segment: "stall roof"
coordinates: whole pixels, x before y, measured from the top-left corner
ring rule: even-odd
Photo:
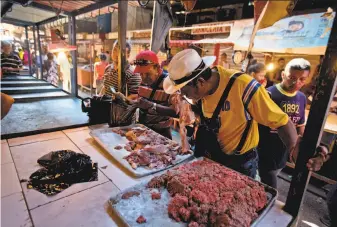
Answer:
[[[69,15],[77,16],[91,12],[94,16],[101,12],[101,14],[110,12],[114,10],[118,10],[117,0],[74,1],[59,0],[59,1],[34,0],[31,2],[28,1],[27,5],[22,5],[15,3],[6,2],[2,3],[1,8],[6,10],[2,14],[2,22],[11,24],[19,26],[28,26],[36,24],[42,24],[46,23],[51,22]],[[129,5],[135,6],[139,5],[131,1],[130,0]],[[111,6],[115,9],[108,9],[108,6]],[[100,11],[99,13],[99,9],[103,9]],[[4,7],[5,5],[9,7]]]

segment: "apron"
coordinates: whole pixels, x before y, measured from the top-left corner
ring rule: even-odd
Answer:
[[[235,150],[233,155],[228,155],[223,152],[217,137],[219,130],[221,126],[221,120],[219,116],[221,109],[224,104],[233,85],[236,79],[244,73],[239,72],[232,75],[227,85],[211,118],[207,118],[203,115],[201,102],[200,100],[198,104],[201,123],[196,134],[195,157],[201,157],[203,156],[235,170],[253,178],[255,178],[257,167],[257,162],[258,158],[256,148],[253,149],[241,155],[240,152],[245,142],[252,124],[252,119],[248,120],[246,127],[243,133],[239,143]]]

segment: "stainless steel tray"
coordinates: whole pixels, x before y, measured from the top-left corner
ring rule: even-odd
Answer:
[[[156,190],[150,189],[146,187],[148,182],[143,182],[135,186],[120,192],[117,196],[113,197],[109,201],[112,207],[113,211],[122,222],[127,226],[132,227],[136,226],[159,227],[185,227],[188,225],[186,223],[180,222],[179,223],[170,218],[167,211],[168,204],[171,197],[166,189],[161,189],[161,200],[151,200],[151,192]],[[267,194],[267,205],[262,210],[258,212],[259,215],[257,219],[255,219],[251,226],[256,227],[258,226],[258,224],[268,212],[274,204],[278,194],[277,190],[267,185],[258,182],[263,185]],[[134,196],[130,198],[125,200],[121,198],[124,192],[136,191],[140,192],[140,196]],[[147,220],[145,224],[137,224],[136,219],[142,214]]]
[[[193,153],[191,150],[191,154],[183,155],[177,155],[175,160],[172,165],[166,167],[160,168],[155,168],[151,169],[143,167],[138,167],[137,169],[133,169],[131,166],[124,158],[126,156],[131,153],[124,149],[124,148],[120,150],[116,150],[113,148],[119,145],[125,144],[129,141],[124,137],[120,136],[120,135],[113,132],[111,128],[102,128],[104,129],[99,129],[91,131],[90,134],[112,157],[130,172],[136,177],[141,177],[155,173],[172,167],[188,159],[193,157]],[[136,127],[146,127],[140,124],[133,125],[121,127],[117,127],[113,129],[119,128],[122,129],[128,129]],[[159,133],[158,136],[162,136]]]

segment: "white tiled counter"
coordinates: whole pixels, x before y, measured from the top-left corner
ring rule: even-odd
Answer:
[[[152,176],[140,178],[134,178],[115,161],[111,158],[109,154],[100,147],[89,134],[91,129],[107,127],[106,125],[96,125],[98,126],[84,127],[68,130],[6,140],[1,140],[1,198],[2,202],[1,207],[1,227],[18,227],[22,226],[27,227],[31,226],[40,227],[75,227],[79,226],[84,227],[105,227],[118,226],[117,219],[113,217],[110,206],[107,203],[110,197],[115,195],[120,192],[143,181],[149,180]],[[27,189],[26,182],[20,183],[20,180],[28,179],[30,175],[40,167],[37,163],[37,159],[43,155],[53,151],[61,150],[62,148],[84,153],[90,156],[93,162],[98,162],[99,172],[99,177],[98,181],[76,184],[54,196],[47,196],[37,191],[31,189]],[[292,217],[281,210],[282,204],[277,201],[274,206],[261,222],[258,226],[266,227],[269,226],[287,226]]]

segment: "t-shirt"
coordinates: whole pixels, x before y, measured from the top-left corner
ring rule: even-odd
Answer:
[[[287,148],[279,137],[276,129],[271,128],[260,125],[259,129],[260,131],[259,156],[260,160],[260,164],[263,168],[274,169],[279,169],[284,167],[288,158]],[[280,83],[267,89],[269,92],[272,99],[289,117],[292,121],[296,127],[303,126],[305,123],[305,117],[306,97],[303,93],[299,91],[294,93],[289,93],[285,91],[281,88]]]
[[[224,153],[233,154],[240,141],[248,120],[252,117],[253,121],[246,140],[240,153],[245,153],[253,148],[257,147],[259,140],[258,123],[274,128],[278,128],[287,124],[288,120],[288,116],[273,102],[267,92],[257,81],[247,74],[244,74],[237,78],[232,87],[220,113],[220,118],[221,126],[218,135],[218,140]],[[231,76],[238,71],[231,69],[226,69],[221,66],[216,66],[220,75],[220,81],[217,90],[212,94],[202,99],[202,105],[203,115],[208,118],[211,118],[227,84]]]
[[[96,64],[95,62],[94,68],[95,66],[95,70],[97,73],[97,78],[98,80],[102,80],[103,79],[105,70],[108,65],[108,63],[106,62],[97,62]]]
[[[106,67],[104,74],[104,93],[107,95],[112,95],[111,89],[109,88],[113,87],[118,93],[118,71],[114,68],[113,64],[111,64]],[[128,95],[135,94],[139,93],[138,92],[139,85],[140,85],[142,80],[140,75],[136,73],[135,73],[131,70],[130,65],[127,65],[125,72],[125,82],[127,86],[128,91]]]
[[[5,67],[16,68],[18,69],[22,67],[23,66],[21,61],[19,57],[16,55],[12,53],[8,55],[7,55],[3,53],[1,55],[1,68]],[[19,70],[16,71],[19,72]]]

